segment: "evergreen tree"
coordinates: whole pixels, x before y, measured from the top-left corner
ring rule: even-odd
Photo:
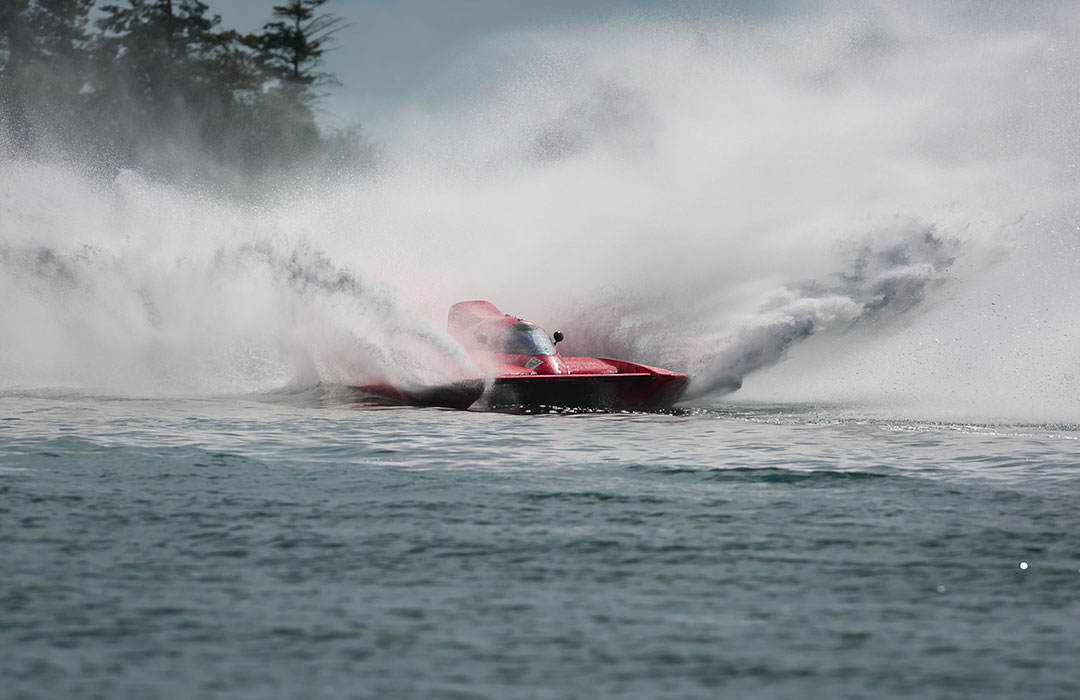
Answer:
[[[220,21],[220,17],[206,18],[207,5],[197,0],[129,0],[128,6],[108,5],[101,8],[104,15],[97,23],[103,34],[99,47],[98,67],[104,83],[100,86],[103,98],[110,100],[124,100],[145,111],[142,117],[160,125],[167,125],[186,118],[183,109],[186,98],[195,93],[203,73],[201,64],[215,41],[211,31]]]
[[[326,0],[291,0],[277,7],[260,35],[220,30],[220,16],[209,14],[207,4],[199,0],[115,0],[95,10],[94,0],[0,0],[0,138],[28,150],[39,144],[55,144],[81,154],[106,154],[108,164],[139,168],[148,174],[188,180],[195,177],[221,183],[227,173],[238,171],[266,183],[302,168],[311,176],[316,169],[357,170],[372,158],[372,150],[361,142],[359,129],[324,134],[315,122],[316,87],[336,81],[318,69],[329,37],[340,28],[340,19],[316,12]],[[90,12],[96,13],[97,34],[90,31]]]
[[[315,86],[337,82],[332,76],[318,70],[329,39],[337,31],[342,28],[340,19],[328,14],[315,14],[327,0],[289,0],[286,4],[273,7],[273,17],[277,19],[265,24],[263,34],[255,38],[262,65],[271,81],[263,97],[260,107],[264,115],[268,142],[274,144],[273,155],[281,166],[288,165],[304,155],[312,156],[322,143],[312,108],[317,96]]]
[[[29,28],[36,40],[35,66],[32,74],[37,93],[36,105],[37,119],[43,119],[45,111],[49,114],[48,127],[54,133],[62,129],[82,113],[86,100],[84,92],[89,78],[91,47],[91,38],[88,30],[89,15],[95,0],[37,0],[29,16]]]
[[[296,90],[303,100],[310,101],[315,97],[309,88],[317,84],[335,82],[333,77],[318,70],[328,39],[342,28],[341,19],[328,14],[315,15],[315,11],[324,4],[327,0],[290,0],[287,4],[273,7],[273,16],[280,19],[265,24],[261,44],[263,62],[277,79]]]
[[[38,48],[42,56],[56,63],[81,64],[85,59],[89,47],[90,35],[88,31],[89,13],[94,4],[94,0],[37,0],[29,15],[29,28],[37,38]],[[80,70],[86,66],[79,65]]]
[[[27,147],[43,132],[55,132],[63,128],[64,123],[80,111],[87,74],[90,38],[87,29],[89,12],[94,0],[39,0],[32,4],[27,0],[3,0],[0,4],[0,114],[18,143]]]
[[[207,16],[208,6],[199,0],[128,0],[127,6],[104,5],[98,25],[103,31],[97,59],[100,82],[95,92],[97,110],[112,128],[106,138],[124,159],[137,161],[157,172],[176,176],[203,173],[217,161],[239,158],[257,140],[244,125],[253,121],[252,106],[261,90],[262,76],[253,51],[235,31],[219,31],[220,16]]]
[[[18,68],[29,52],[29,44],[31,37],[27,31],[27,18],[30,5],[29,0],[0,0],[0,75],[9,75]]]
[[[29,62],[31,54],[31,36],[27,29],[27,19],[29,0],[0,0],[0,127],[18,142],[24,142],[27,137],[28,122],[26,118],[26,108],[22,98],[21,81],[24,66]]]

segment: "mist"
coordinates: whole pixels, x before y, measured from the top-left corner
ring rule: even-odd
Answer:
[[[1070,311],[1077,300],[1080,144],[1078,14],[1071,4],[1045,2],[1022,13],[929,3],[808,5],[767,18],[666,19],[636,16],[584,26],[515,31],[487,38],[445,71],[443,86],[370,125],[383,155],[376,172],[280,191],[255,206],[193,193],[126,171],[104,180],[86,175],[94,164],[3,156],[0,178],[0,386],[88,386],[119,391],[220,393],[268,391],[294,383],[381,379],[411,383],[442,381],[476,371],[443,330],[449,304],[479,297],[567,336],[562,353],[610,355],[689,373],[688,403],[709,406],[727,401],[830,402],[899,416],[1080,421],[1075,366],[1080,350]]]

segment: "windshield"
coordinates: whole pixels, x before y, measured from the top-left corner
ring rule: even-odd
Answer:
[[[522,355],[556,355],[556,349],[552,341],[542,329],[534,325],[526,323],[517,323],[507,328],[500,336],[498,340],[498,348],[501,352]]]

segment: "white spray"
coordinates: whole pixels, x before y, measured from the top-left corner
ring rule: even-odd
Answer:
[[[328,383],[361,375],[423,382],[466,374],[472,369],[441,330],[450,302],[486,297],[508,311],[568,333],[564,351],[615,355],[690,372],[692,400],[710,404],[742,382],[740,397],[782,401],[856,401],[918,412],[1077,419],[1075,365],[1080,353],[1068,304],[1076,299],[1080,150],[1078,14],[1071,4],[1047,2],[1021,16],[983,15],[962,3],[946,10],[930,3],[833,4],[762,22],[628,20],[576,29],[518,32],[486,40],[446,76],[455,94],[408,107],[372,127],[388,160],[371,180],[293,196],[261,210],[228,206],[122,178],[102,192],[60,168],[8,161],[2,177],[1,241],[4,345],[0,379],[7,386],[137,376],[141,387],[171,376],[197,391],[260,389],[293,379],[302,364]]]

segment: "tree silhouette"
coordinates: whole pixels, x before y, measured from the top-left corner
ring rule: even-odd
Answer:
[[[262,33],[244,34],[220,28],[221,19],[202,0],[114,0],[95,9],[95,0],[0,0],[0,142],[29,153],[41,145],[58,144],[85,157],[91,153],[118,167],[136,167],[148,174],[191,181],[235,172],[243,175],[242,182],[266,181],[317,164],[336,170],[363,168],[373,151],[359,140],[357,127],[325,134],[315,121],[316,87],[337,82],[319,69],[330,37],[342,27],[340,18],[317,12],[326,0],[292,0],[275,8]]]
[[[40,0],[32,4],[27,0],[6,0],[0,4],[0,116],[20,144],[30,142],[35,124],[45,128],[58,126],[60,122],[79,113],[82,99],[80,95],[87,78],[90,49],[90,36],[87,30],[89,13],[94,0]]]
[[[326,0],[290,0],[287,4],[273,7],[273,16],[281,19],[265,24],[261,42],[262,59],[273,75],[284,83],[294,85],[307,101],[314,97],[310,90],[310,86],[334,81],[333,77],[318,70],[328,39],[343,27],[340,18],[327,14],[316,14],[316,10],[325,4]]]

